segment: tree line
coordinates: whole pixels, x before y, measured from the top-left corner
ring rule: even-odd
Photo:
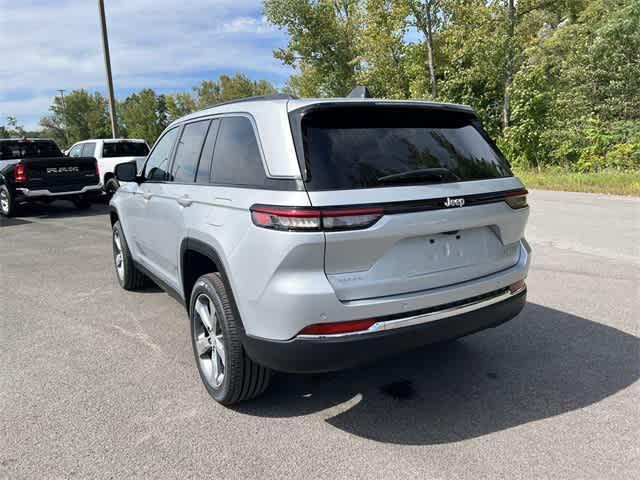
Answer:
[[[145,88],[117,102],[118,136],[132,138],[142,138],[152,144],[166,127],[174,120],[196,110],[225,101],[248,96],[271,94],[278,92],[271,83],[263,80],[255,81],[240,73],[231,76],[221,75],[218,80],[205,80],[188,92],[180,92],[172,94],[157,94],[152,88]],[[80,88],[64,96],[54,97],[48,114],[40,120],[42,132],[26,132],[18,123],[14,117],[9,117],[6,126],[0,126],[0,137],[43,135],[53,139],[61,146],[69,146],[78,141],[90,138],[111,138],[111,130],[107,98],[98,92],[92,93]]]
[[[344,96],[356,85],[366,85],[375,97],[401,99],[418,98],[472,105],[486,128],[513,164],[523,168],[540,168],[552,165],[575,171],[640,168],[640,0],[264,0],[264,14],[268,21],[288,34],[287,46],[273,52],[277,59],[296,70],[282,90],[304,97]],[[223,101],[244,96],[275,93],[275,86],[263,80],[255,81],[240,73],[202,82],[191,91],[162,96],[147,88],[118,102],[117,110],[123,136],[140,137],[152,142],[170,121],[194,110]],[[82,138],[110,136],[107,102],[100,94],[77,90],[62,98],[56,97],[41,124],[45,133],[66,146]],[[0,135],[16,128],[15,119],[12,126],[0,127]]]
[[[356,84],[367,85],[376,97],[404,99],[423,98],[471,105],[512,163],[527,168],[559,165],[579,172],[611,168],[640,168],[640,0],[265,0],[265,13],[270,22],[289,32],[288,46],[273,52],[275,56],[299,72],[289,79],[288,88],[305,96],[344,96]]]

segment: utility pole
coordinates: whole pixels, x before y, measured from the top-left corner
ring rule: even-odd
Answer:
[[[60,92],[61,102],[63,110],[63,113],[66,113],[66,107],[64,97],[64,92],[67,90],[63,89],[59,89],[56,91]]]
[[[104,2],[103,0],[98,0],[98,8],[100,17],[101,25],[102,41],[105,66],[107,83],[109,106],[112,131],[112,138],[117,138],[117,125],[115,107],[115,103],[111,70],[110,58],[108,40],[106,21],[105,17]]]
[[[62,109],[63,116],[64,122],[64,129],[63,134],[64,132],[65,147],[68,146],[68,141],[66,125],[66,106],[64,96],[65,89],[58,89],[57,91],[60,93]]]

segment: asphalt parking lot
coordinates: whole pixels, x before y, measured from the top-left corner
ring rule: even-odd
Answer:
[[[65,202],[29,209],[24,216],[0,222],[0,478],[406,478],[441,479],[522,478],[621,479],[640,478],[640,342],[640,199],[534,191],[528,237],[535,251],[529,281],[529,303],[521,315],[506,325],[448,344],[419,350],[351,371],[314,376],[277,375],[267,395],[232,409],[219,406],[205,393],[195,368],[189,337],[189,325],[183,307],[155,287],[133,294],[118,288],[112,266],[109,222],[105,204],[81,212]]]

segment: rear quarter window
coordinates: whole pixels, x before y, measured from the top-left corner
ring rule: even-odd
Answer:
[[[475,116],[468,113],[419,108],[368,107],[339,107],[308,112],[301,120],[303,155],[301,163],[306,171],[305,185],[311,190],[358,189],[363,188],[390,187],[380,178],[418,170],[445,169],[452,174],[438,183],[445,181],[468,181],[512,176],[508,163],[480,126]],[[403,180],[402,185],[432,183],[426,180]]]
[[[214,183],[243,186],[259,186],[264,184],[266,177],[262,162],[258,143],[252,123],[246,116],[230,116],[222,118],[217,135],[213,157],[213,170],[212,175]]]

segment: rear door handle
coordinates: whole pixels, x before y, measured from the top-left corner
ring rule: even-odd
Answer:
[[[150,200],[152,198],[153,194],[149,192],[144,192],[143,195],[144,200]]]
[[[181,197],[179,197],[176,199],[178,203],[179,204],[184,207],[186,207],[190,206],[193,202],[188,195],[184,195]]]

